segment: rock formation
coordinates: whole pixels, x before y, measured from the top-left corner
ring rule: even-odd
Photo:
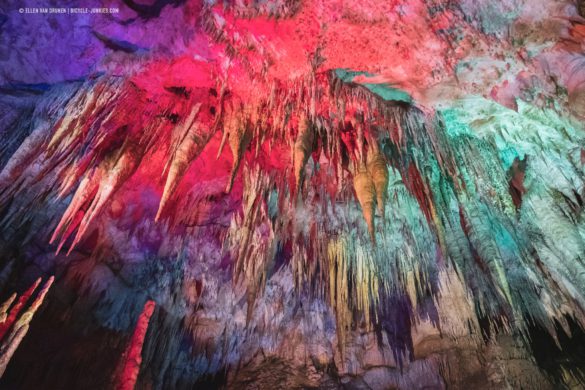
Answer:
[[[0,11],[0,301],[0,364],[2,388],[165,389],[212,388],[243,389],[508,389],[584,388],[585,380],[585,26],[582,1],[525,0],[255,1],[176,0],[87,2],[72,0],[59,14],[52,5],[10,0]],[[25,306],[43,280],[47,280],[29,308]]]

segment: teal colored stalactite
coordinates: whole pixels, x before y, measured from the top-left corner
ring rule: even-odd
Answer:
[[[472,293],[477,316],[481,320],[484,338],[499,331],[527,334],[527,322],[535,321],[555,335],[555,322],[565,323],[565,315],[574,316],[582,323],[582,312],[562,311],[572,300],[583,303],[579,287],[583,285],[583,226],[582,219],[583,165],[580,160],[582,140],[575,125],[548,111],[535,108],[519,101],[519,113],[480,98],[461,102],[459,106],[439,112],[433,133],[424,131],[430,127],[423,122],[412,125],[412,116],[403,122],[407,138],[401,143],[390,143],[386,149],[388,158],[406,177],[414,171],[407,169],[412,164],[422,176],[422,189],[411,183],[408,193],[411,200],[416,199],[417,205],[409,207],[398,201],[395,187],[389,187],[388,208],[392,212],[416,209],[426,219],[411,222],[398,236],[392,233],[392,223],[387,223],[381,232],[383,239],[378,240],[374,257],[381,280],[378,285],[394,285],[404,289],[407,285],[405,277],[398,277],[402,269],[423,270],[421,280],[435,272],[438,265],[428,259],[431,250],[422,255],[416,251],[417,246],[406,231],[413,232],[426,243],[433,241],[444,250],[443,255],[454,268]],[[516,210],[509,188],[509,172],[513,162],[528,156],[522,205]],[[432,238],[419,233],[414,226],[427,226]],[[402,261],[391,261],[397,253]],[[388,244],[402,242],[402,247]],[[568,286],[559,291],[558,285]]]
[[[503,302],[511,307],[514,324],[522,329],[524,316],[538,321],[552,331],[554,319],[560,320],[563,314],[556,309],[572,299],[581,300],[580,294],[575,294],[582,282],[583,237],[578,233],[582,228],[582,210],[578,205],[583,189],[583,167],[579,169],[575,151],[583,143],[573,125],[557,117],[550,112],[537,109],[520,102],[518,113],[481,99],[472,99],[461,102],[461,106],[441,112],[447,135],[454,146],[455,157],[459,163],[460,180],[465,184],[466,191],[457,193],[462,212],[470,227],[469,246],[475,249],[490,270],[483,286],[479,286],[479,291],[488,292],[492,283],[498,293],[497,299],[489,300],[476,296],[480,308],[483,302]],[[524,184],[526,189],[520,209],[515,213],[509,194],[505,191],[505,174],[515,158],[523,158],[529,156]],[[555,293],[554,281],[537,271],[539,263],[562,274],[556,276],[570,289],[564,293]],[[495,305],[487,314],[496,314],[500,308]],[[552,250],[561,240],[563,249]],[[472,263],[471,259],[464,259],[462,266]],[[582,313],[567,313],[581,318]],[[576,207],[561,208],[568,203]],[[552,291],[549,297],[544,291]],[[458,256],[453,256],[457,263]]]
[[[366,87],[371,92],[386,101],[411,104],[413,101],[412,97],[406,92],[387,84],[363,82],[359,84]],[[352,83],[356,76],[374,77],[375,75],[365,72],[359,72],[346,69],[336,69],[335,72],[336,77],[347,83]]]

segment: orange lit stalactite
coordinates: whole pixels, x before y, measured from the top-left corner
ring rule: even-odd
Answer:
[[[155,308],[155,302],[150,300],[146,302],[146,303],[136,325],[133,335],[127,348],[121,363],[122,368],[116,384],[116,390],[133,390],[137,380],[140,369],[142,358],[142,348],[150,320]]]

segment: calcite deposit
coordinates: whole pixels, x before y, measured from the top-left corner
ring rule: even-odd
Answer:
[[[223,0],[7,0],[0,8],[0,300],[0,388],[19,389],[580,389],[585,387],[585,10],[582,0]]]

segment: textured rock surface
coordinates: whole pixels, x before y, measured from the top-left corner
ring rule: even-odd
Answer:
[[[525,0],[259,1],[104,1],[113,13],[61,15],[18,11],[42,6],[97,7],[89,1],[72,0],[66,4],[11,1],[0,7],[0,282],[3,301],[28,289],[37,278],[55,275],[54,283],[23,337],[0,381],[5,388],[110,388],[116,386],[143,388],[326,389],[551,389],[585,387],[585,129],[585,22],[582,3],[574,1]]]

